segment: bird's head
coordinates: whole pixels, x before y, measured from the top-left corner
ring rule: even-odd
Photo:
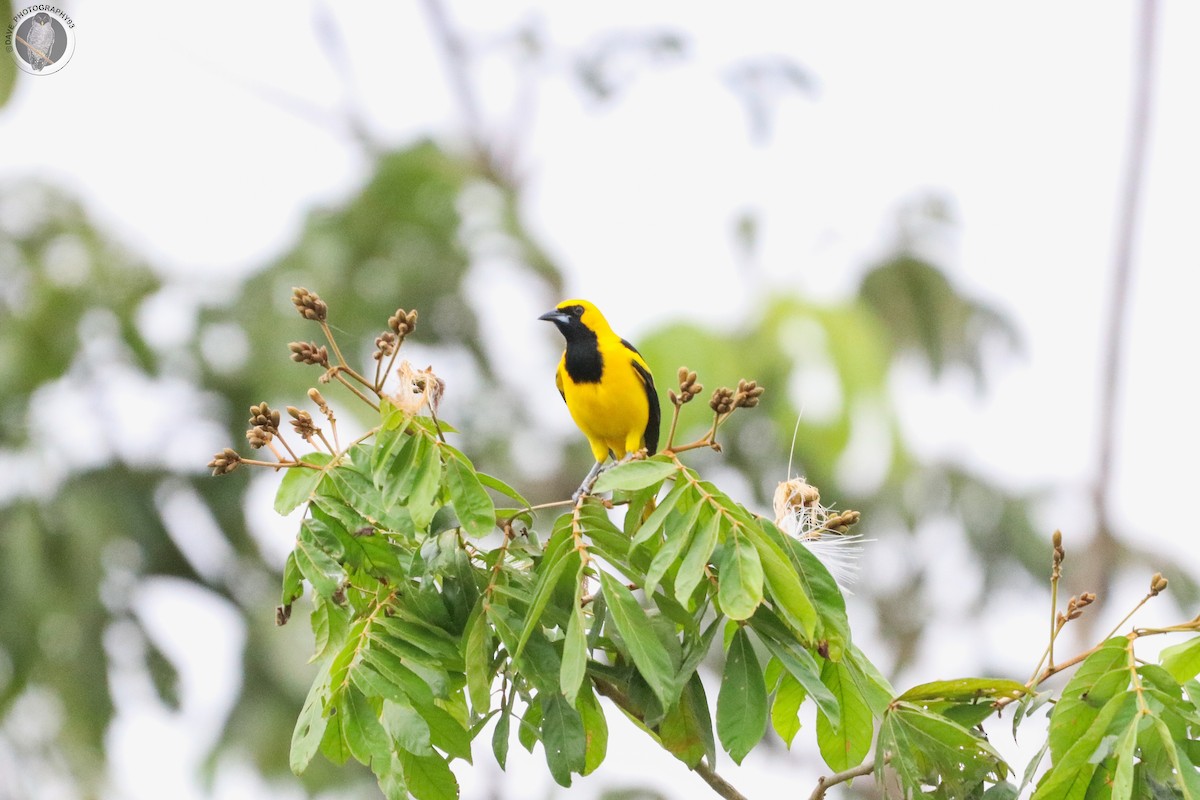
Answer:
[[[553,322],[568,342],[580,338],[589,338],[599,335],[612,333],[611,329],[601,312],[589,301],[578,299],[570,299],[559,303],[553,310],[541,315],[539,319]]]

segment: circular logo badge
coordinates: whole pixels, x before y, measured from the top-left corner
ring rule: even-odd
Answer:
[[[65,12],[55,6],[40,4],[20,9],[11,19],[5,35],[5,47],[19,68],[25,72],[37,76],[53,74],[64,67],[73,53],[75,43],[74,22]]]

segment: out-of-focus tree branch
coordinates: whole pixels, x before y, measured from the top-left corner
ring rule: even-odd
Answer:
[[[1120,548],[1114,532],[1110,501],[1114,470],[1118,396],[1123,375],[1124,360],[1122,350],[1125,342],[1133,267],[1133,258],[1140,207],[1154,87],[1154,69],[1158,0],[1141,0],[1139,8],[1128,144],[1116,224],[1117,235],[1115,246],[1101,370],[1100,404],[1097,434],[1098,452],[1095,477],[1091,489],[1096,535],[1084,566],[1085,582],[1104,599],[1113,576],[1111,567]]]

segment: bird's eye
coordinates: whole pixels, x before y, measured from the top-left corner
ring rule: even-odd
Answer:
[[[577,305],[572,307],[571,311],[575,316],[580,317],[584,314],[584,309],[581,305]]]

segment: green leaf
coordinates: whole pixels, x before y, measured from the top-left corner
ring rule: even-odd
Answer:
[[[384,700],[381,721],[388,734],[395,742],[397,747],[418,755],[429,755],[433,754],[430,728],[428,723],[410,703]]]
[[[384,682],[384,686],[392,687],[388,694],[380,693],[379,696],[392,697],[391,691],[399,691],[400,697],[410,699],[416,706],[433,705],[434,692],[427,682],[404,662],[400,656],[385,647],[370,647],[362,652],[362,660],[355,665],[352,674],[352,678],[360,677],[374,687],[380,686],[373,680],[376,675]],[[358,677],[360,672],[368,673]]]
[[[294,774],[299,775],[305,770],[319,747],[325,731],[326,721],[324,711],[329,691],[329,675],[327,670],[321,669],[310,688],[298,718],[292,735],[289,759],[289,766]]]
[[[515,697],[515,685],[502,706],[492,738],[492,748],[495,759],[502,770],[506,769],[506,764],[510,738],[510,727],[512,712],[512,704]]]
[[[431,442],[422,460],[417,463],[413,485],[407,501],[406,507],[418,531],[428,528],[439,506],[436,502],[441,482],[442,464],[435,447]]]
[[[1181,684],[1196,677],[1200,672],[1200,636],[1189,640],[1163,649],[1160,654],[1160,664],[1177,681]]]
[[[476,476],[482,485],[510,498],[519,504],[521,508],[527,508],[531,505],[521,494],[508,484],[498,478],[482,472],[476,472]]]
[[[469,534],[481,538],[490,534],[496,523],[494,505],[475,472],[470,466],[453,457],[448,459],[446,466],[447,480],[451,501],[458,516],[460,524]]]
[[[483,603],[479,602],[475,607],[468,621],[465,635],[462,640],[464,667],[469,695],[474,712],[480,715],[485,714],[490,708],[491,699],[490,695],[492,680],[491,661],[495,649],[490,628],[483,610]]]
[[[1181,743],[1172,734],[1168,726],[1162,719],[1155,717],[1152,722],[1158,734],[1171,767],[1183,800],[1198,800],[1200,796],[1200,772],[1195,765],[1181,747]]]
[[[675,597],[682,604],[687,604],[690,597],[704,577],[704,570],[708,565],[717,544],[723,516],[715,513],[709,522],[698,529],[688,545],[675,578]]]
[[[771,706],[771,724],[789,750],[792,742],[801,725],[799,718],[799,709],[807,695],[803,687],[790,672],[784,672],[781,676],[780,682]]]
[[[1122,731],[1127,727],[1137,711],[1136,695],[1132,692],[1123,692],[1113,696],[1059,757],[1053,757],[1055,746],[1051,738],[1052,767],[1042,778],[1032,800],[1072,800],[1083,797],[1097,767],[1095,755],[1105,737],[1115,730]],[[1056,707],[1051,719],[1052,726],[1060,707]]]
[[[329,598],[340,587],[344,574],[341,566],[313,539],[311,526],[302,526],[294,551],[296,565],[301,573],[310,583],[319,596]]]
[[[663,456],[656,456],[650,459],[630,461],[615,466],[602,473],[596,481],[592,489],[593,495],[615,490],[636,490],[645,488],[676,473],[679,469],[673,461]]]
[[[768,538],[783,547],[817,613],[820,624],[817,634],[827,642],[830,659],[841,660],[843,651],[850,646],[850,629],[843,596],[833,577],[823,563],[801,542],[785,535],[771,521],[763,519],[760,523],[760,528]]]
[[[702,682],[697,674],[693,673],[685,685],[678,702],[667,713],[658,727],[658,736],[663,746],[690,768],[694,769],[706,755],[715,758],[715,746],[709,708]]]
[[[703,504],[697,503],[681,524],[678,531],[670,532],[666,540],[655,554],[647,571],[643,586],[648,595],[653,593],[664,576],[672,565],[676,563],[680,554],[690,541],[700,513],[704,508]]]
[[[717,702],[717,734],[723,746],[738,765],[764,735],[767,722],[767,692],[763,674],[746,630],[739,626],[730,643]]]
[[[281,606],[290,607],[292,603],[303,594],[303,576],[299,569],[296,559],[296,554],[294,550],[286,558],[283,574],[281,596]]]
[[[587,775],[594,771],[603,761],[606,755],[608,736],[608,726],[603,710],[590,684],[585,684],[578,696],[576,707],[582,719],[586,736],[585,765],[581,775]]]
[[[883,752],[892,754],[891,763],[907,795],[924,795],[924,789],[931,785],[937,787],[939,797],[961,797],[976,796],[984,780],[1000,781],[1008,774],[1008,768],[999,755],[986,741],[953,722],[919,707],[906,703],[896,703],[884,716],[880,731],[876,763],[878,773]]]
[[[1113,756],[1115,763],[1112,774],[1111,783],[1112,788],[1111,800],[1133,800],[1135,756],[1135,752],[1138,736],[1138,719],[1136,715],[1121,735],[1114,749]]]
[[[373,759],[389,760],[391,751],[391,741],[383,727],[377,714],[365,696],[352,686],[346,690],[344,702],[341,707],[344,715],[343,724],[346,741],[351,753],[360,763],[370,766]]]
[[[676,480],[673,487],[658,504],[648,517],[641,524],[636,533],[632,538],[629,545],[630,551],[654,537],[662,527],[665,521],[671,514],[684,496],[690,493],[691,487],[686,481]]]
[[[820,751],[827,765],[835,771],[842,771],[857,765],[863,761],[870,749],[873,732],[873,719],[870,708],[857,686],[847,666],[841,662],[825,661],[821,671],[822,682],[838,702],[840,717],[836,725],[818,708],[816,731]]]
[[[318,596],[310,620],[314,634],[315,650],[310,662],[321,660],[341,649],[344,644],[350,623],[350,610]]]
[[[1010,698],[1015,699],[1027,694],[1029,690],[1024,685],[1012,680],[984,678],[966,678],[931,682],[913,687],[899,696],[895,700],[919,703],[939,702],[968,703],[984,699]]]
[[[585,675],[588,658],[587,635],[586,625],[583,618],[582,595],[583,586],[586,579],[586,567],[581,561],[576,576],[576,590],[573,603],[568,615],[568,620],[563,642],[563,653],[560,674],[561,691],[570,704],[574,705]]]
[[[747,526],[747,535],[753,543],[761,560],[766,584],[776,608],[793,628],[808,638],[815,636],[818,620],[817,611],[803,584],[797,567],[788,558],[788,554],[759,527]]]
[[[624,643],[634,664],[664,708],[669,708],[673,703],[678,692],[675,682],[675,676],[670,655],[654,632],[648,616],[638,603],[629,589],[610,574],[602,571],[600,577],[603,594],[607,602],[609,615]]]
[[[541,726],[542,740],[548,766],[556,782],[565,787],[572,785],[571,773],[581,773],[586,765],[586,736],[582,718],[579,713],[560,693],[542,694],[543,710]]]
[[[326,474],[326,470],[301,467],[287,468],[277,491],[274,503],[274,510],[281,515],[287,515],[303,503],[307,502],[316,490],[318,485]],[[321,467],[326,466],[333,457],[326,453],[314,452],[300,457],[301,461]]]
[[[400,749],[397,754],[409,792],[415,800],[457,800],[459,791],[457,781],[444,758],[436,754],[426,756],[414,754]]]
[[[1128,640],[1124,637],[1116,637],[1105,642],[1082,663],[1065,687],[1050,718],[1049,739],[1052,761],[1057,764],[1091,726],[1107,702],[1127,688],[1130,675],[1128,667]]]
[[[834,727],[840,726],[841,712],[839,701],[821,679],[822,669],[808,650],[792,640],[780,641],[766,634],[757,627],[758,615],[753,625],[761,640],[772,654],[815,702],[819,710]]]
[[[455,717],[440,706],[432,703],[414,703],[415,709],[429,726],[432,745],[446,752],[450,757],[463,759],[469,763],[472,762],[471,735]]]
[[[719,568],[718,585],[718,600],[722,611],[731,619],[740,621],[748,619],[763,600],[763,568],[758,552],[748,537],[738,534],[735,527],[727,539]]]
[[[346,715],[344,711],[345,691],[337,691],[331,696],[328,706],[327,718],[323,736],[320,743],[320,750],[329,760],[338,765],[345,764],[352,756],[347,742],[344,728],[346,719]]]
[[[523,628],[512,656],[514,660],[520,657],[530,637],[536,628],[561,576],[569,564],[578,568],[581,558],[579,552],[568,546],[555,547],[553,540],[547,547],[545,556],[537,567],[538,579]]]

